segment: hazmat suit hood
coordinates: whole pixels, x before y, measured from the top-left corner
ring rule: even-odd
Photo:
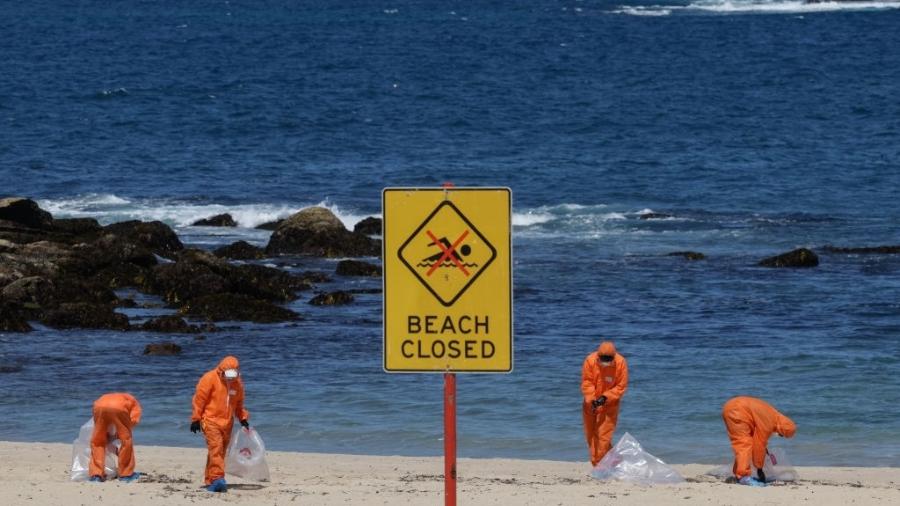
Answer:
[[[789,418],[783,415],[779,414],[776,420],[775,430],[779,434],[786,438],[791,438],[795,435],[796,431],[796,426],[794,422]]]
[[[617,352],[614,344],[609,341],[604,341],[598,348],[598,355],[604,355],[615,356]]]
[[[237,358],[233,356],[226,356],[219,364],[217,367],[218,374],[223,374],[225,370],[230,369],[239,369],[239,362]]]

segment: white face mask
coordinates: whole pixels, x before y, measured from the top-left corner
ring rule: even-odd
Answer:
[[[605,367],[612,365],[612,362],[602,362],[601,360],[600,364]]]
[[[225,379],[232,380],[237,378],[238,376],[238,371],[235,369],[227,369],[224,371],[224,375]]]

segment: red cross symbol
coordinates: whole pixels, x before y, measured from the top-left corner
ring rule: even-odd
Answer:
[[[468,277],[470,274],[454,254],[456,249],[469,234],[469,230],[467,228],[462,234],[449,248],[444,246],[436,236],[428,229],[427,234],[432,239],[432,244],[440,248],[443,253],[439,260],[435,262],[425,275],[430,276],[445,260],[449,259],[462,271],[464,275]]]

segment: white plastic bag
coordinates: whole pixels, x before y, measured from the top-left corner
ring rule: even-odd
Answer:
[[[258,481],[269,481],[269,470],[265,458],[265,448],[264,443],[257,431],[252,428],[248,429],[239,426],[232,436],[227,450],[225,467],[226,473],[243,478]]]
[[[625,433],[619,441],[603,458],[592,471],[592,476],[597,479],[604,480],[611,479],[632,482],[645,485],[679,483],[684,481],[680,474],[661,460],[643,450],[639,442],[629,433]]]
[[[71,477],[71,481],[87,481],[89,477],[89,467],[91,459],[91,442],[94,426],[93,417],[80,427],[79,436],[73,442]],[[104,471],[107,479],[115,478],[117,475],[117,457],[120,443],[117,439],[115,432],[115,428],[111,426],[106,448],[105,467]]]
[[[785,449],[780,447],[771,448],[764,462],[763,470],[766,476],[766,482],[783,481],[797,481],[799,477],[797,472],[790,463]],[[706,473],[708,475],[723,478],[733,477],[732,464],[727,464],[712,469]],[[751,465],[751,476],[756,477],[758,472],[755,467]]]

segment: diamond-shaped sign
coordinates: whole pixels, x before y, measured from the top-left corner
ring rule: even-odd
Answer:
[[[475,281],[497,256],[497,251],[449,199],[438,205],[398,250],[398,257],[423,285],[445,306],[452,306]]]

